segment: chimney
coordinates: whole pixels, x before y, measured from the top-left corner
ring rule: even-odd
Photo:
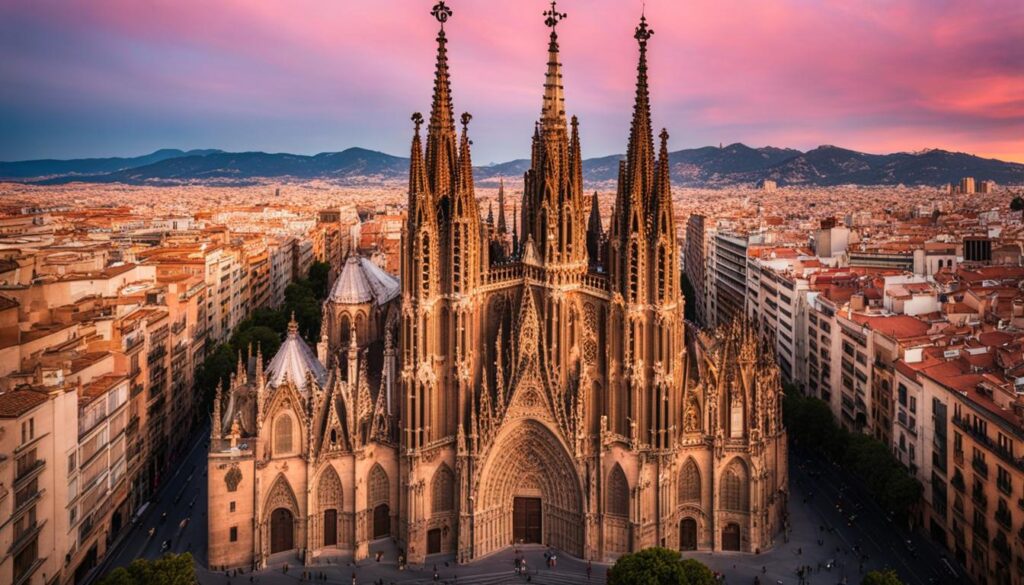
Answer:
[[[856,293],[851,296],[850,301],[850,306],[851,312],[863,312],[865,308],[865,301],[863,293]]]

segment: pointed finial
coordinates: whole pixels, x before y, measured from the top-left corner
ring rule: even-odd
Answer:
[[[669,138],[669,134],[665,128],[664,127],[659,135],[659,137],[663,146],[666,145]]]
[[[446,22],[453,14],[452,10],[447,6],[443,0],[442,0],[432,7],[431,13],[443,27]]]
[[[654,30],[648,26],[645,15],[642,14],[639,25],[638,25],[634,36],[639,42],[642,47],[646,45],[646,43],[654,33]]]
[[[473,117],[469,112],[464,112],[461,116],[460,120],[463,126],[463,132],[466,132],[469,124]]]
[[[297,323],[294,310],[291,313],[290,320],[288,324],[288,335],[297,335],[298,331],[298,323]]]
[[[424,118],[420,112],[416,112],[412,114],[411,120],[414,124],[415,130],[415,134],[418,135],[420,134],[420,128],[424,122]]]
[[[545,25],[552,28],[553,32],[558,23],[562,20],[567,17],[567,14],[558,12],[556,4],[558,0],[551,0],[551,9],[542,14],[546,17],[545,21]]]

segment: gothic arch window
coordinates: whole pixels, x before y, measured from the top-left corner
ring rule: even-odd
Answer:
[[[320,510],[335,509],[342,509],[343,487],[339,477],[333,467],[328,466],[327,468],[321,475],[318,486],[318,502]]]
[[[442,464],[440,468],[436,471],[433,478],[431,487],[432,501],[432,513],[436,514],[439,513],[450,512],[454,510],[454,476],[447,464]]]
[[[723,509],[738,512],[749,512],[749,482],[746,466],[741,460],[735,460],[726,468],[721,481],[721,500]]]
[[[340,342],[340,347],[347,348],[350,342],[351,328],[351,322],[348,312],[341,313],[339,324]]]
[[[680,503],[701,503],[701,476],[700,471],[696,463],[693,459],[689,459],[684,466],[680,477],[679,494],[679,499]]]
[[[608,515],[623,517],[628,517],[629,513],[629,505],[630,495],[628,483],[622,468],[616,463],[609,476],[608,482],[606,507]]]
[[[389,502],[389,480],[387,475],[378,462],[371,470],[368,477],[368,488],[367,493],[368,503],[368,507],[373,507],[378,504]]]
[[[285,455],[293,452],[293,423],[291,417],[286,413],[282,413],[276,419],[274,425],[274,455]]]

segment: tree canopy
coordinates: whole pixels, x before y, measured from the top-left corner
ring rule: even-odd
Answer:
[[[682,559],[679,552],[665,548],[654,547],[621,556],[608,572],[608,585],[715,585],[714,575],[707,566],[693,559]]]
[[[155,561],[144,559],[136,559],[127,567],[119,567],[104,577],[98,584],[103,585],[194,585],[198,583],[195,573],[193,558],[190,552],[178,555],[168,554]]]

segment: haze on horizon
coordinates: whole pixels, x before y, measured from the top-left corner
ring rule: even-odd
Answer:
[[[359,146],[405,156],[412,131],[410,113],[429,110],[437,24],[428,13],[435,0],[328,1],[213,3],[197,0],[42,0],[0,4],[0,160],[138,155],[166,147],[310,154]],[[649,47],[655,125],[669,127],[672,150],[731,142],[808,149],[827,143],[869,152],[913,151],[934,147],[1024,163],[1024,4],[1018,0],[727,0],[647,0],[646,13],[656,33]],[[539,115],[548,36],[540,14],[549,4],[541,0],[491,1],[449,0],[455,15],[447,27],[456,112],[471,111],[475,162],[483,164],[527,157],[533,122]],[[568,113],[579,115],[585,157],[624,152],[633,98],[636,52],[633,30],[640,13],[641,0],[561,0],[558,7],[570,16],[559,28]]]

